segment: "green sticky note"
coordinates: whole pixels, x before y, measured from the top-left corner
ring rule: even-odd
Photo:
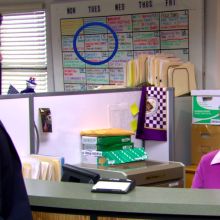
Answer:
[[[136,131],[137,129],[137,119],[135,119],[135,120],[130,122],[132,131]]]
[[[131,104],[130,108],[133,115],[137,115],[135,114],[139,113],[139,110],[136,103],[132,105]]]

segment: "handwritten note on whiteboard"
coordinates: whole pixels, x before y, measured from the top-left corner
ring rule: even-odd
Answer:
[[[104,27],[96,25],[92,26],[91,26],[84,29],[84,33],[87,34],[96,34],[107,33],[107,29]],[[84,24],[95,22],[99,22],[105,24],[106,24],[106,17],[93,17],[89,18],[84,18]]]
[[[165,30],[180,29],[188,29],[188,10],[184,11],[177,11],[161,13],[161,18],[160,22],[161,30]]]
[[[135,33],[133,34],[134,42],[134,49],[137,50],[142,50],[151,49],[149,50],[159,49],[160,47],[160,39],[159,32],[138,32],[140,33]]]
[[[83,26],[83,19],[62,19],[61,22],[61,34],[64,35],[75,35],[75,34],[78,30],[80,28]],[[84,34],[83,30],[80,34]]]
[[[107,59],[108,58],[109,52],[86,52],[86,59],[92,62],[100,62]],[[104,63],[106,64],[98,65],[94,65],[86,64],[86,67],[89,68],[108,68],[108,63]]]
[[[119,33],[121,34],[117,34],[118,42],[118,50],[133,50],[133,34],[131,33]],[[110,51],[113,51],[115,48],[115,40],[112,34],[108,34],[108,47]]]
[[[85,38],[85,50],[88,51],[106,51],[107,49],[107,34],[99,34],[95,35],[86,35]]]
[[[110,105],[109,108],[109,127],[112,128],[121,128],[127,130],[131,130],[131,129],[129,125],[128,119],[128,115],[129,111],[128,110],[129,108],[127,103],[121,103],[123,104],[114,105]]]
[[[87,79],[87,83],[90,84],[109,84],[109,70],[107,69],[86,69]]]
[[[188,60],[189,50],[187,49],[178,49],[180,50],[175,49],[173,50],[161,50],[161,53],[168,54],[175,54],[173,55],[179,58],[184,62],[186,62],[184,63],[188,62]]]
[[[65,84],[64,87],[65,91],[75,91],[86,90],[86,84]]]
[[[85,68],[85,63],[78,58],[74,52],[64,52],[63,55],[63,67],[67,67],[80,68]],[[81,56],[84,57],[84,52],[80,52]]]
[[[188,48],[188,30],[176,30],[174,31],[161,31],[161,48],[164,49],[169,49]]]
[[[89,85],[88,83],[87,88],[87,90],[93,90],[99,87],[101,85]]]
[[[110,84],[123,84],[124,82],[124,74],[123,69],[110,69]]]
[[[148,51],[134,51],[134,59],[137,59],[139,55],[140,56],[141,54],[156,55],[156,53],[160,53],[160,51],[150,50],[146,50]]]
[[[112,67],[123,68],[123,63],[125,63],[133,59],[133,51],[124,51],[122,52],[117,52],[113,59],[110,62],[109,60],[109,65],[110,69]],[[110,53],[109,53],[110,55],[112,54]]]
[[[65,51],[74,51],[73,44],[73,38],[75,37],[67,36],[63,36],[62,39],[62,50]],[[84,37],[85,36],[82,35],[78,36],[76,44],[77,48],[78,51],[82,51],[86,50],[84,48]]]
[[[78,69],[68,68],[64,68],[64,83],[86,83],[86,74],[85,69]]]
[[[131,16],[129,15],[124,15],[122,16],[112,16],[107,18],[107,25],[108,25],[116,32],[131,32],[132,30],[132,25]]]
[[[149,14],[141,14],[133,15],[132,18],[133,26],[133,30],[134,32],[139,31],[152,31],[159,30],[159,13],[151,13]]]

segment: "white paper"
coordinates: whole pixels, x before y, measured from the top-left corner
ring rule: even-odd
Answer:
[[[131,130],[128,123],[128,110],[129,108],[127,103],[121,103],[123,104],[111,105],[109,107],[109,127],[112,128],[121,128],[127,130]]]
[[[105,189],[120,190],[125,191],[127,188],[128,190],[128,188],[130,184],[130,182],[117,182],[109,181],[111,182],[105,181],[98,181],[100,182],[96,183],[97,184],[93,186],[93,189]]]
[[[54,167],[52,164],[49,164],[48,168],[47,177],[46,175],[46,180],[51,181],[52,179],[52,175]]]
[[[39,179],[40,173],[40,159],[28,157],[22,157],[21,155],[20,159],[22,163],[26,163],[31,164],[32,168],[32,174],[31,178],[34,179]]]
[[[56,170],[54,168],[55,181],[59,181]]]
[[[46,178],[48,170],[49,163],[47,162],[41,162],[41,170],[40,179],[42,180],[46,180]]]

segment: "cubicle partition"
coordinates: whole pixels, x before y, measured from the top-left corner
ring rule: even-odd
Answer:
[[[31,150],[30,146],[32,145],[31,140],[30,131],[33,126],[32,121],[33,116],[30,107],[32,106],[31,102],[30,95],[3,95],[1,96],[0,97],[0,120],[3,124],[10,135],[15,146],[20,156],[27,156],[30,154]]]
[[[83,130],[87,130],[109,128],[109,120],[108,107],[111,105],[116,105],[123,104],[128,107],[124,109],[124,114],[127,114],[127,118],[125,115],[120,116],[128,119],[123,124],[124,126],[131,130],[130,122],[136,119],[139,116],[133,116],[129,110],[131,105],[136,103],[138,107],[140,103],[141,89],[136,89],[136,90],[94,91],[94,92],[56,93],[50,93],[46,95],[42,94],[37,94],[34,98],[34,119],[39,132],[39,153],[48,155],[52,153],[55,156],[64,156],[66,163],[76,164],[81,162],[80,156],[81,156],[80,152],[82,148],[80,132]],[[41,118],[39,112],[39,108],[50,108],[52,121],[52,133],[43,132],[41,122]],[[142,147],[142,140],[135,139],[135,136],[132,136],[132,142],[134,142],[135,147]]]
[[[130,110],[130,106],[135,103],[139,107],[141,95],[141,88],[125,88],[127,89],[105,90],[82,91],[70,92],[40,93],[34,94],[12,95],[6,95],[0,96],[0,111],[0,117],[9,133],[20,155],[27,155],[30,153],[37,153],[58,156],[63,156],[66,163],[76,164],[80,162],[80,153],[82,146],[80,136],[80,131],[85,130],[107,128],[109,127],[109,113],[108,109],[110,105],[116,105],[125,104],[128,110],[127,115],[128,122],[127,126],[131,131],[130,122],[138,118],[138,114],[134,117]],[[174,92],[174,88],[167,88],[167,142],[147,140],[138,140],[133,135],[132,140],[137,148],[144,146],[149,159],[167,161],[175,161],[175,151],[178,146],[174,146],[175,133]],[[50,108],[52,121],[52,132],[43,132],[39,108]],[[183,162],[184,158],[180,162]]]

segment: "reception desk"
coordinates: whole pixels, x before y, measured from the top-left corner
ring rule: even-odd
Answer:
[[[116,194],[90,193],[92,185],[88,184],[55,182],[25,179],[25,182],[32,210],[38,212],[57,213],[90,216],[90,219],[97,219],[98,216],[105,217],[111,217],[137,219],[216,219],[220,219],[220,190],[179,189],[144,187],[136,187],[133,191],[128,194]]]

